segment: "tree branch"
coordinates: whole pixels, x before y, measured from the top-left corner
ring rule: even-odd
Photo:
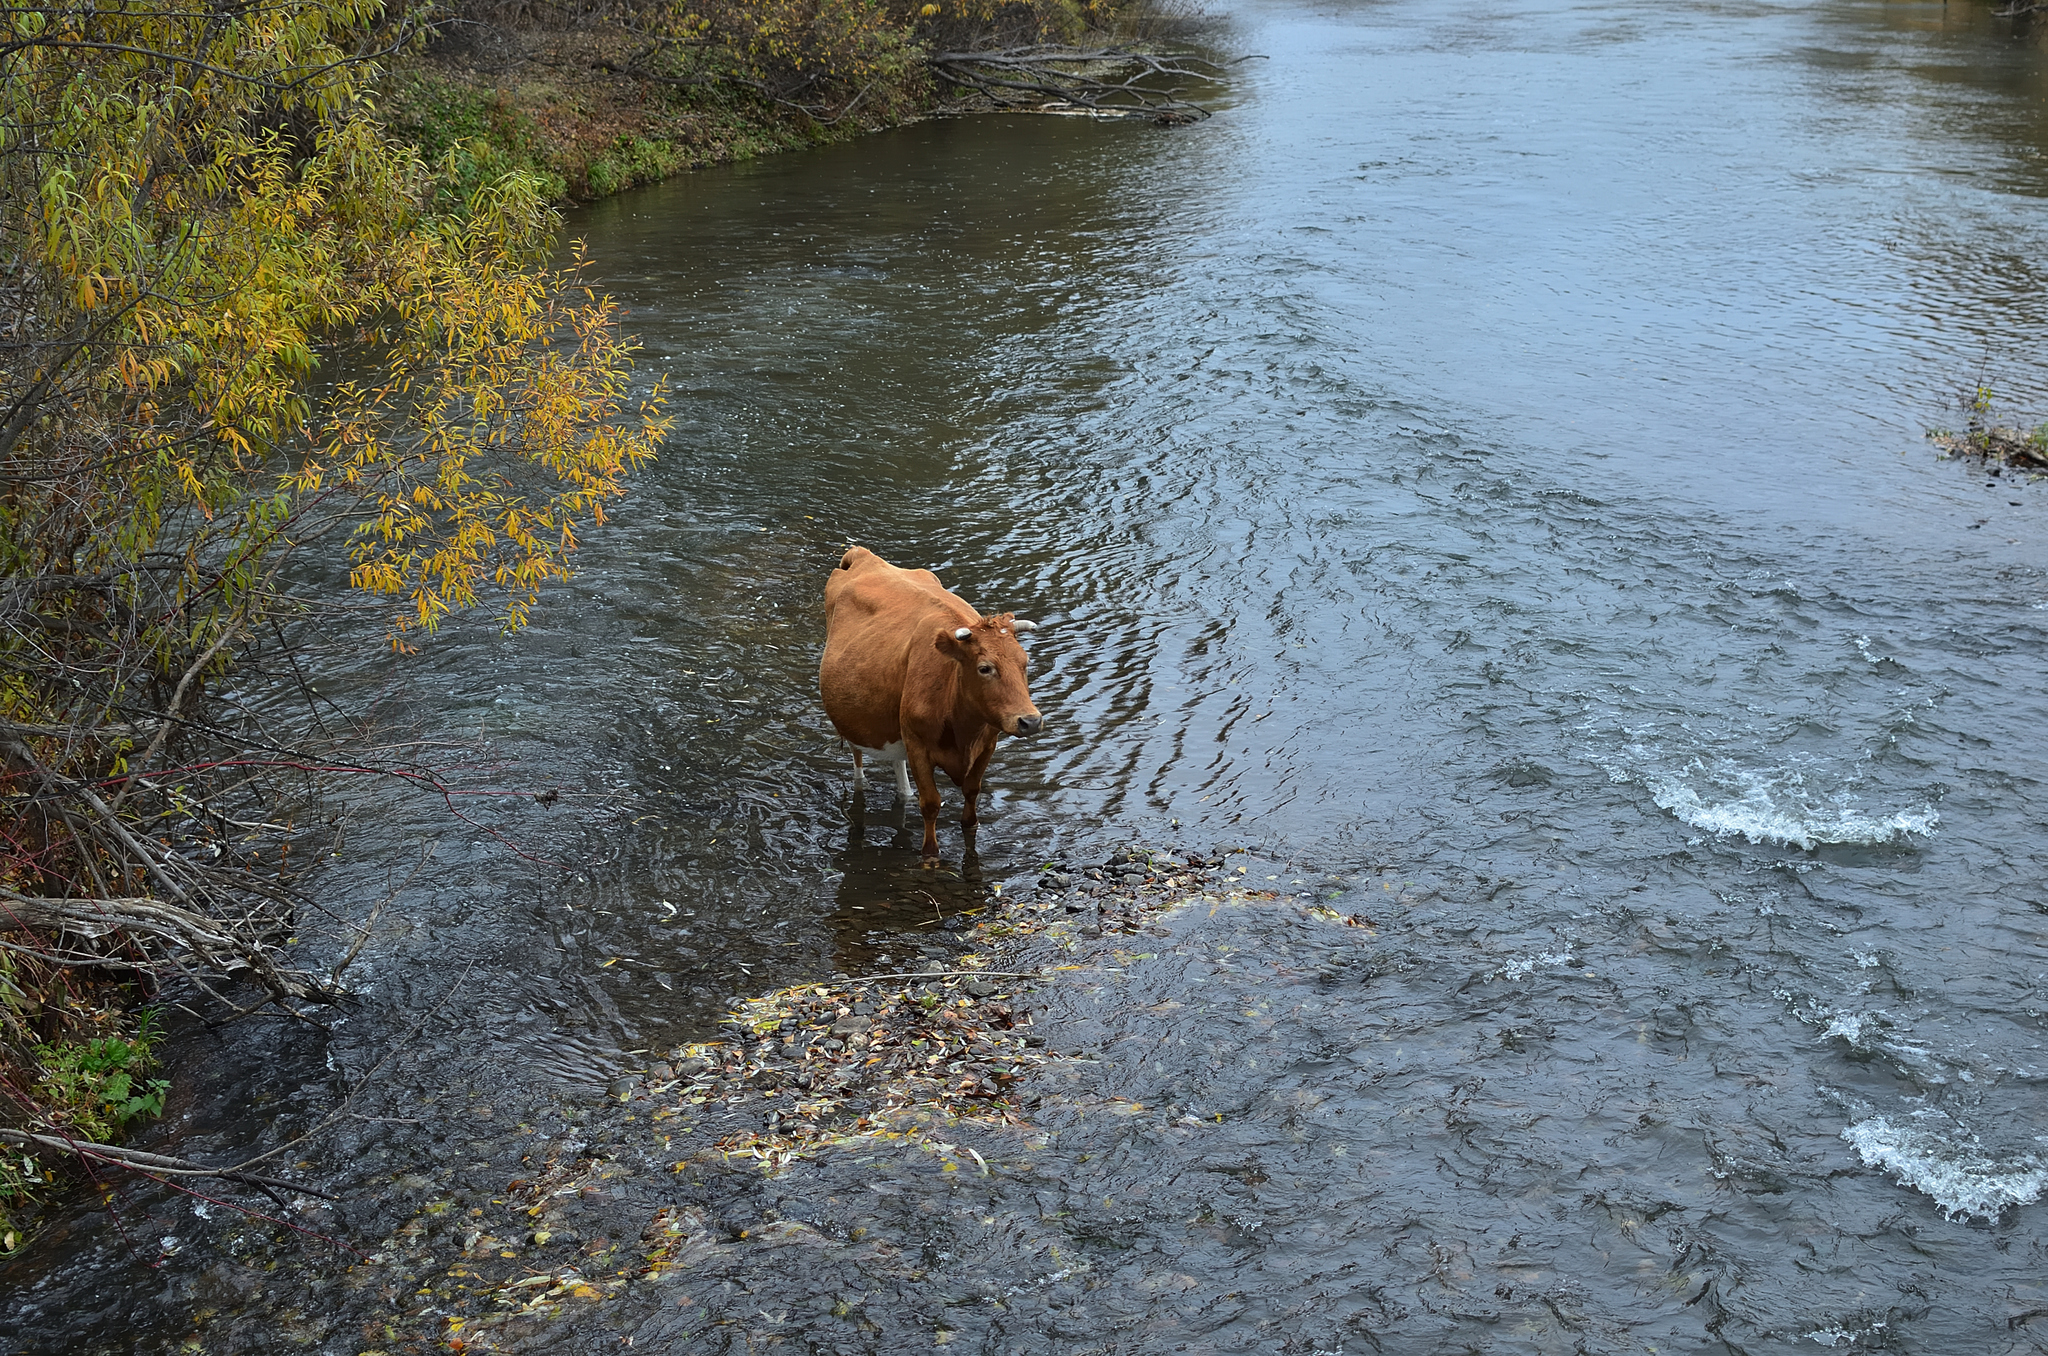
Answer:
[[[176,1177],[204,1177],[226,1180],[257,1187],[280,1205],[284,1203],[275,1193],[280,1190],[296,1192],[332,1201],[342,1199],[338,1194],[290,1180],[233,1168],[214,1168],[186,1159],[74,1139],[47,1128],[41,1131],[0,1128],[0,1140],[17,1146],[48,1149],[154,1175]]]

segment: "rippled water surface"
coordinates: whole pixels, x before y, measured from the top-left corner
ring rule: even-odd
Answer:
[[[84,1203],[4,1277],[17,1350],[392,1351],[442,1330],[417,1288],[538,1156],[603,1150],[634,1171],[588,1208],[623,1238],[665,1205],[709,1212],[698,1270],[501,1339],[539,1350],[1019,1351],[2036,1351],[2048,1346],[2045,796],[2048,588],[2039,488],[1935,458],[1920,436],[1984,373],[2016,410],[2048,406],[2037,356],[2048,333],[2048,82],[2040,39],[1974,5],[1251,3],[1212,39],[1250,61],[1215,119],[1185,130],[1055,119],[954,120],[680,179],[592,207],[572,223],[676,390],[677,435],[527,635],[449,634],[414,661],[373,660],[375,632],[314,638],[326,694],[449,745],[447,776],[468,791],[562,791],[558,804],[473,797],[465,813],[365,792],[327,887],[355,915],[399,886],[359,967],[365,1002],[331,1033],[242,1026],[206,1039],[160,1142],[225,1158],[303,1128],[416,1028],[300,1171],[351,1199],[298,1221],[371,1252],[428,1200],[446,1217],[370,1266],[188,1199],[127,1191],[115,1220]],[[1039,1024],[1083,1056],[1042,1080],[1036,1136],[979,1139],[991,1175],[939,1173],[917,1153],[677,1175],[659,1135],[595,1107],[607,1079],[712,1028],[732,995],[943,953],[938,917],[1015,898],[1040,866],[1131,840],[1230,850],[1283,897],[1176,917],[1150,956],[1038,992]],[[936,571],[975,605],[1036,618],[1034,694],[1051,730],[998,753],[977,863],[963,873],[951,798],[934,878],[884,795],[850,818],[847,765],[814,702],[822,580],[849,540]],[[1339,928],[1301,910],[1312,891],[1373,925]]]

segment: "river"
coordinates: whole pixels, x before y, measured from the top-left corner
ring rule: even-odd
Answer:
[[[448,750],[441,763],[470,817],[372,788],[353,796],[323,896],[353,918],[396,889],[355,972],[362,1001],[326,1030],[249,1022],[189,1042],[173,1108],[147,1142],[225,1160],[303,1131],[369,1074],[342,1128],[295,1151],[299,1174],[347,1197],[290,1218],[378,1262],[201,1200],[125,1187],[111,1214],[83,1199],[4,1272],[8,1352],[400,1352],[442,1335],[469,1220],[526,1266],[506,1185],[548,1157],[611,1156],[632,1171],[580,1198],[585,1234],[629,1238],[664,1208],[701,1222],[696,1268],[471,1337],[473,1350],[1148,1352],[2048,1350],[2048,850],[2048,555],[2038,486],[1937,457],[1922,436],[1980,379],[2013,411],[2048,411],[2048,59],[2038,34],[1973,4],[1239,2],[1211,40],[1248,60],[1208,121],[1186,129],[1039,117],[955,120],[687,176],[581,210],[570,222],[676,394],[672,442],[522,636],[454,627],[411,660],[380,651],[373,623],[339,620],[306,638],[323,694]],[[1032,1133],[985,1143],[989,1172],[940,1172],[911,1150],[683,1171],[644,1115],[603,1101],[607,1082],[676,1043],[708,1038],[733,997],[950,954],[931,915],[1025,897],[1043,862],[1084,865],[1127,841],[1222,852],[1281,898],[1175,916],[1139,957],[1040,986],[1037,1022],[1076,1058],[1047,1072]],[[1033,692],[1049,731],[998,752],[976,870],[961,874],[952,798],[932,874],[881,798],[849,826],[849,767],[815,705],[822,580],[849,541],[936,571],[975,605],[1035,618]],[[1312,893],[1371,925],[1344,929],[1298,907]]]

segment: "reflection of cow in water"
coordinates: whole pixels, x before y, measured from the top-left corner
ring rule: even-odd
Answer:
[[[827,640],[819,678],[826,712],[841,736],[854,748],[856,785],[865,786],[864,753],[895,763],[898,795],[906,801],[914,779],[924,826],[922,857],[935,863],[940,800],[933,768],[942,768],[964,793],[962,824],[967,847],[972,850],[978,820],[977,803],[985,770],[1000,734],[1033,735],[1041,730],[1044,720],[1030,698],[1025,673],[1027,657],[1016,636],[1035,627],[1008,614],[985,618],[943,587],[932,571],[895,568],[862,547],[849,548],[826,585]]]

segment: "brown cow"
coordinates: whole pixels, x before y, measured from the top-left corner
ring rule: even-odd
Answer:
[[[1031,700],[1025,674],[1027,657],[1016,636],[1036,627],[1009,614],[985,617],[946,589],[931,571],[895,568],[863,547],[849,548],[826,585],[827,641],[819,674],[827,716],[854,751],[856,786],[865,786],[864,753],[895,763],[898,795],[905,804],[914,778],[924,825],[922,854],[928,866],[936,863],[940,799],[933,768],[942,768],[964,793],[962,824],[967,847],[971,852],[978,822],[977,804],[985,770],[1000,734],[1033,735],[1043,728],[1043,718]]]

